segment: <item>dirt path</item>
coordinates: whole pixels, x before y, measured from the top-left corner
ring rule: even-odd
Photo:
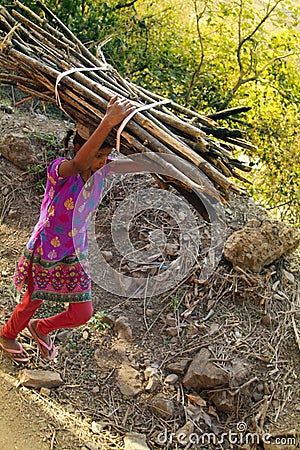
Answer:
[[[0,450],[67,450],[124,449],[124,438],[130,430],[145,435],[151,449],[161,448],[156,441],[157,433],[166,430],[170,433],[185,424],[186,418],[182,405],[189,405],[204,432],[214,431],[218,436],[224,431],[235,430],[238,423],[249,421],[248,429],[259,418],[265,432],[277,433],[299,429],[299,351],[294,338],[294,330],[290,322],[291,310],[289,299],[296,301],[296,283],[300,281],[299,258],[278,261],[266,273],[258,274],[236,272],[226,264],[221,264],[207,285],[197,286],[197,275],[181,289],[163,298],[124,300],[94,286],[93,297],[95,312],[94,321],[87,326],[55,337],[59,355],[56,362],[47,364],[39,358],[35,343],[23,334],[19,337],[32,358],[27,368],[54,370],[62,375],[63,385],[51,390],[50,397],[43,397],[38,391],[16,386],[19,369],[0,352]],[[41,195],[31,177],[0,156],[0,326],[7,320],[15,306],[15,299],[9,288],[16,263],[39,215]],[[245,378],[245,389],[241,390],[237,406],[228,413],[214,405],[208,391],[203,388],[200,392],[206,407],[195,406],[188,396],[189,391],[182,388],[182,373],[176,385],[167,386],[164,381],[170,371],[166,363],[179,361],[184,354],[191,360],[204,345],[212,348],[217,359],[224,363],[236,358],[252,370]],[[246,220],[259,216],[260,210],[244,197],[232,203],[229,213],[231,231],[240,229]],[[133,398],[122,393],[120,387],[120,370],[125,359],[141,383],[142,391]],[[100,319],[104,313],[115,320],[125,315],[131,327],[133,340],[122,347],[113,327],[104,327]],[[169,422],[153,413],[152,402],[155,395],[160,395],[174,406],[174,417]],[[155,393],[146,390],[145,369],[151,366],[160,368],[160,382]],[[103,208],[105,218],[101,224],[102,241],[107,244],[110,210]],[[13,130],[24,128],[27,123],[34,128],[34,120],[30,117],[19,119],[15,116],[12,124]],[[59,305],[43,305],[39,311],[40,316],[60,312]],[[183,314],[190,309],[193,314],[182,320]],[[214,314],[208,319],[207,315],[213,306]],[[268,314],[262,316],[263,306]],[[45,132],[45,124],[38,122]],[[114,199],[121,197],[117,191]],[[266,324],[262,319],[271,319]],[[282,273],[289,273],[289,279]]]
[[[49,428],[47,428],[47,420],[35,406],[30,404],[24,400],[15,385],[15,378],[7,373],[9,368],[10,362],[6,363],[3,356],[1,363],[0,378],[0,388],[1,392],[0,403],[0,448],[4,450],[32,450],[36,449],[43,450],[47,450],[50,448],[47,436],[49,433]]]
[[[60,425],[48,414],[41,408],[36,400],[38,395],[31,390],[24,388],[17,387],[17,379],[18,373],[21,369],[16,367],[1,354],[0,359],[0,389],[1,393],[0,400],[0,450],[50,450],[54,449],[65,450],[75,450],[85,448],[83,444],[71,432]]]

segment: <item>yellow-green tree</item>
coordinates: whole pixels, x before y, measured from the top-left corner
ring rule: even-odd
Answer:
[[[231,116],[226,125],[243,128],[248,131],[249,137],[258,147],[257,152],[247,155],[256,168],[252,176],[253,186],[249,189],[255,198],[264,203],[271,212],[295,224],[299,224],[299,113],[300,109],[299,88],[299,34],[300,0],[173,0],[85,0],[43,0],[77,36],[95,52],[100,48],[106,58],[123,76],[160,94],[171,98],[191,108],[208,114],[226,108],[238,106],[250,106],[251,110],[244,116]],[[26,4],[34,9],[37,2],[25,0]]]

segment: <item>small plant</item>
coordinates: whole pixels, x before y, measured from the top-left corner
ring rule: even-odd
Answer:
[[[36,185],[37,191],[42,193],[45,191],[46,181],[46,169],[50,162],[55,159],[61,156],[58,151],[60,147],[59,140],[55,134],[49,133],[36,132],[28,134],[28,136],[32,141],[36,141],[36,146],[41,149],[41,155],[42,155],[40,163],[28,167],[27,172],[32,178]]]
[[[180,293],[176,293],[178,294],[172,295],[170,297],[170,305],[172,308],[175,313],[179,308],[181,301],[181,297]]]
[[[106,313],[104,311],[100,311],[96,313],[95,313],[93,317],[89,320],[89,323],[93,326],[96,331],[100,331],[111,328],[109,324],[102,320],[106,316]]]

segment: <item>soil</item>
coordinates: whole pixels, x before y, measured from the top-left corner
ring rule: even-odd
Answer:
[[[119,297],[93,284],[94,318],[87,324],[77,329],[57,332],[54,337],[59,354],[53,363],[42,360],[34,343],[25,330],[19,337],[31,359],[26,368],[52,370],[60,373],[64,383],[59,387],[51,389],[47,397],[38,390],[24,387],[18,383],[18,376],[23,367],[15,365],[0,353],[0,448],[27,450],[124,449],[124,435],[132,431],[145,435],[149,449],[177,448],[177,443],[158,444],[157,435],[166,429],[168,433],[176,432],[190,418],[202,432],[226,432],[236,430],[237,424],[243,422],[252,431],[269,432],[272,436],[295,437],[299,432],[300,415],[299,400],[300,387],[299,378],[300,357],[296,339],[295,327],[299,329],[299,253],[278,260],[259,274],[235,270],[222,259],[207,283],[197,283],[198,269],[194,268],[192,276],[172,291],[149,299]],[[10,315],[17,299],[10,286],[15,265],[38,218],[42,195],[32,174],[18,168],[0,155],[0,255],[1,325]],[[164,379],[169,373],[167,365],[181,358],[192,359],[202,347],[211,348],[220,367],[236,355],[251,364],[252,372],[247,379],[256,378],[238,393],[238,401],[234,409],[227,413],[218,409],[212,401],[210,389],[204,389],[199,393],[189,392],[183,387],[181,375],[175,385],[165,384]],[[45,133],[62,137],[71,124],[61,119],[53,119],[44,111],[19,109],[12,114],[0,111],[0,137],[27,124],[33,134]],[[113,251],[109,219],[121,201],[142,183],[151,186],[152,180],[139,177],[115,189],[105,203],[97,223],[97,241],[106,243],[105,250]],[[247,220],[267,214],[247,196],[231,197],[226,209],[227,235],[243,227]],[[126,396],[120,392],[119,368],[125,363],[137,371],[142,389],[136,396]],[[155,414],[151,408],[153,398],[159,394],[171,400],[175,406],[175,415],[167,419]],[[145,369],[151,365],[157,369],[162,380],[156,393],[146,391]],[[132,340],[120,340],[112,324],[116,319],[125,316],[132,332]],[[48,302],[37,312],[37,318],[59,312],[66,306]],[[204,402],[200,408],[188,398],[187,394],[200,395]],[[211,444],[209,448],[242,448],[228,442],[223,445]],[[171,333],[168,324],[171,318],[175,322],[177,333]],[[151,228],[151,215],[139,220]],[[197,406],[201,417],[197,419],[191,415]],[[137,241],[138,230],[131,230],[132,239]],[[147,238],[142,234],[138,245],[143,245]],[[117,267],[119,263],[113,252],[113,264]],[[209,226],[203,221],[202,225],[209,232]],[[43,153],[43,149],[37,147],[37,154]],[[297,448],[296,439],[290,448]],[[196,444],[191,448],[205,448]],[[176,242],[176,233],[170,237]],[[264,448],[258,445],[252,448]]]

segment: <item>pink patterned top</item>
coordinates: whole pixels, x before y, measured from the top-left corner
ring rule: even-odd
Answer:
[[[84,186],[80,174],[68,177],[60,177],[58,173],[59,164],[66,158],[58,158],[51,163],[47,170],[47,179],[46,188],[40,211],[40,216],[16,269],[13,280],[16,288],[20,292],[27,278],[31,260],[32,264],[33,290],[32,299],[47,300],[65,302],[79,302],[91,300],[91,281],[84,267],[84,261],[87,261],[87,232],[88,216],[83,214],[73,218],[73,213],[76,202]],[[89,200],[89,209],[92,210],[98,204],[94,194]],[[73,237],[79,232],[81,236],[76,238],[76,253],[74,246]],[[102,179],[109,173],[102,169],[101,173]],[[98,190],[97,195],[101,195],[102,185]]]

